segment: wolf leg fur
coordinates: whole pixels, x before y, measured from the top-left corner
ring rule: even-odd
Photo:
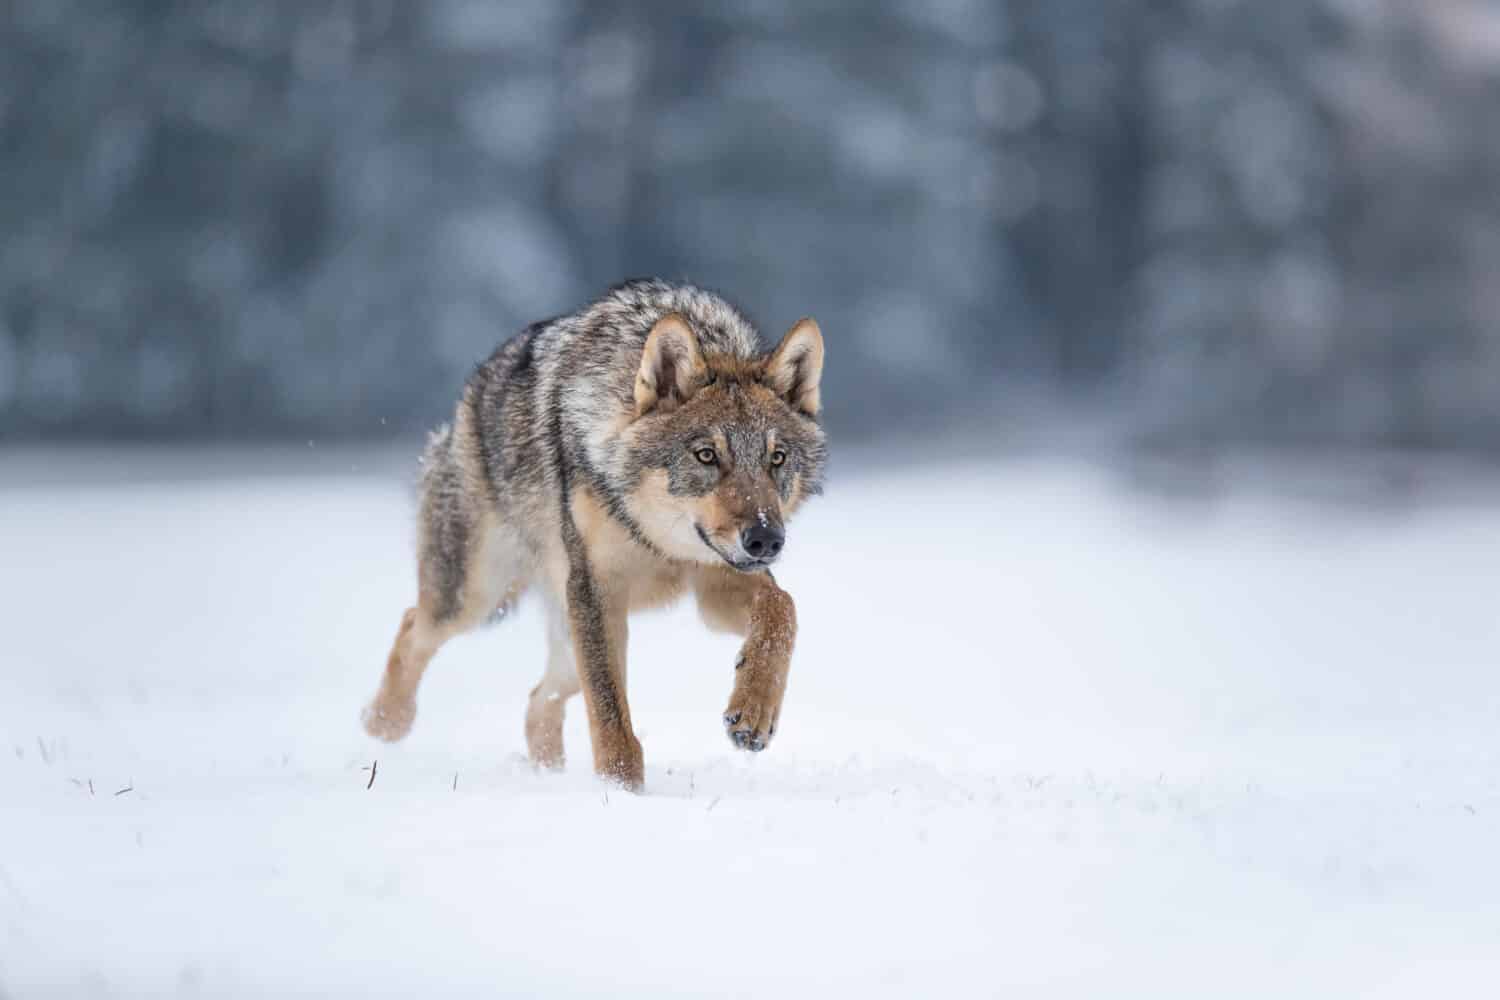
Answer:
[[[405,737],[413,725],[416,709],[415,694],[429,662],[445,638],[419,606],[410,608],[404,612],[398,632],[389,655],[378,693],[362,715],[363,724],[369,735],[387,742],[395,742]]]
[[[526,587],[526,581],[517,575],[514,538],[491,515],[479,518],[460,559],[429,542],[419,556],[419,602],[405,612],[387,661],[379,691],[361,717],[368,734],[389,743],[405,738],[415,719],[417,689],[432,658],[446,641],[483,623],[502,605],[514,604]]]
[[[769,573],[748,575],[712,569],[703,572],[696,586],[700,616],[712,628],[746,637],[736,661],[734,688],[722,719],[729,737],[736,747],[757,752],[765,748],[775,734],[782,705],[796,631],[795,605],[788,593],[777,586]]]
[[[525,730],[530,759],[541,768],[560,769],[564,763],[563,725],[566,701],[582,689],[566,616],[560,608],[550,608],[548,626],[548,655],[545,673],[530,695],[526,715]]]
[[[567,604],[574,648],[588,716],[596,773],[638,792],[644,781],[643,753],[632,728],[625,688],[626,672],[625,655],[628,638],[627,604],[617,588],[613,594],[601,588],[585,561],[574,558],[567,584]]]

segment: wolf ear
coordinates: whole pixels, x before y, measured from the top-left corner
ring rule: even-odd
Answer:
[[[819,387],[824,355],[823,339],[817,323],[812,318],[804,318],[796,323],[786,334],[767,362],[763,381],[796,409],[810,416],[817,416],[821,408]]]
[[[696,336],[681,315],[671,313],[658,320],[647,337],[634,389],[638,417],[656,408],[666,412],[684,402],[706,383],[708,374]]]

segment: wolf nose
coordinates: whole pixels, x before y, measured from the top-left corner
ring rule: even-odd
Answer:
[[[741,544],[747,554],[758,561],[769,561],[777,556],[784,546],[784,532],[780,527],[768,524],[756,524],[744,530],[741,536]]]

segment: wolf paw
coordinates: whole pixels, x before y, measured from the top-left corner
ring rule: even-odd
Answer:
[[[769,705],[752,698],[743,698],[737,695],[723,715],[723,721],[730,740],[737,748],[759,753],[768,745],[776,730],[775,717]]]
[[[644,787],[644,764],[643,755],[639,742],[632,737],[627,741],[621,741],[612,745],[609,749],[595,745],[595,771],[598,776],[631,792],[640,793]]]
[[[408,734],[413,724],[416,711],[416,705],[414,700],[397,701],[393,699],[378,698],[362,712],[362,721],[366,732],[371,736],[385,742],[397,742]]]

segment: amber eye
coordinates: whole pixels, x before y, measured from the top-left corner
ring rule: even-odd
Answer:
[[[702,464],[709,465],[716,464],[717,458],[716,452],[713,448],[707,447],[696,449],[695,456]]]
[[[773,467],[780,467],[785,463],[787,456],[786,451],[778,449],[772,452],[770,458],[770,462]]]

